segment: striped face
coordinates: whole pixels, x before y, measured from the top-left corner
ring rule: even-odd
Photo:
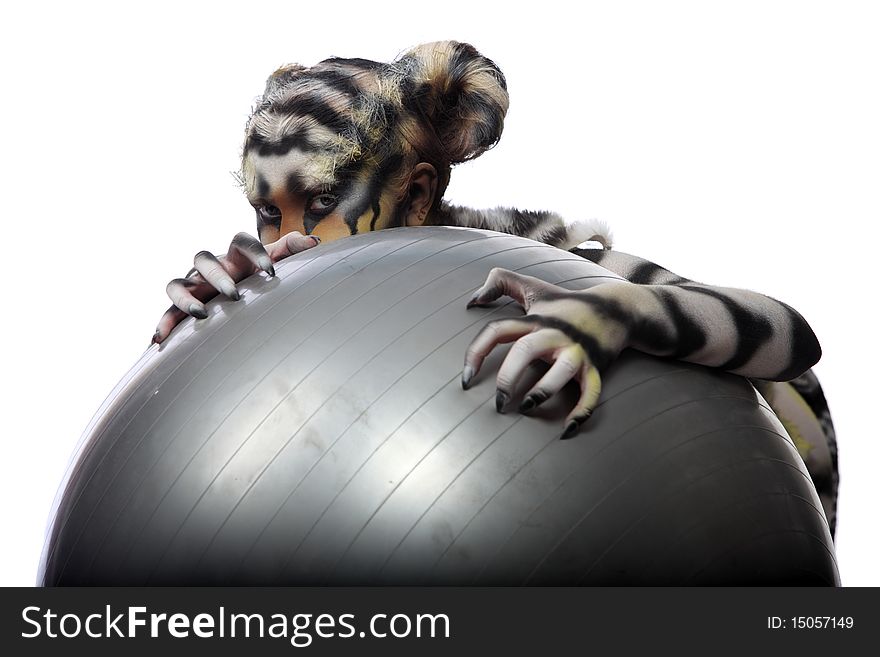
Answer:
[[[246,155],[244,167],[248,199],[256,211],[259,237],[263,243],[269,243],[292,231],[315,235],[325,242],[358,233],[402,225],[404,204],[398,189],[389,176],[378,168],[363,164],[347,167],[329,179],[316,174],[322,158],[321,153],[308,153],[294,148],[285,153],[261,153],[256,148]]]
[[[427,213],[438,206],[449,179],[450,166],[473,158],[495,144],[500,136],[508,101],[504,77],[495,65],[469,45],[451,41],[420,45],[388,65],[362,59],[331,58],[309,68],[294,64],[284,66],[270,76],[263,97],[248,121],[242,164],[242,177],[248,198],[257,212],[259,238],[266,244],[293,230],[317,236],[324,240],[405,224],[413,211],[418,222],[429,220]],[[419,162],[432,167],[430,190],[422,189],[426,183]],[[428,198],[421,210],[414,206]]]
[[[405,185],[404,147],[396,137],[396,119],[400,113],[395,107],[397,93],[394,86],[380,83],[377,63],[364,60],[330,59],[308,70],[294,65],[280,69],[269,80],[266,96],[249,123],[243,158],[242,174],[248,199],[257,212],[258,231],[261,241],[268,243],[292,231],[315,235],[326,241],[366,231],[401,225]]]

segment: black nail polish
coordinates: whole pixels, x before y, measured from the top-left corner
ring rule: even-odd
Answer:
[[[571,420],[566,426],[560,437],[561,440],[569,439],[577,433],[580,425],[576,420]]]
[[[509,396],[499,389],[496,393],[496,411],[500,413],[504,413],[506,404],[509,400]]]
[[[533,396],[528,396],[524,398],[518,409],[520,413],[527,413],[534,409],[537,405],[535,400]]]
[[[462,389],[467,390],[474,375],[474,369],[470,366],[466,366],[463,371],[461,381]]]
[[[151,344],[158,344],[159,342],[160,332],[158,328],[153,335],[151,340]]]
[[[196,304],[191,304],[189,307],[189,314],[198,319],[205,319],[208,315],[205,309],[201,307]]]
[[[240,297],[236,287],[233,283],[225,282],[220,286],[220,291],[226,296],[233,301],[238,301]]]

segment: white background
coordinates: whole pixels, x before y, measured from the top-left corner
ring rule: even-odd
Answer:
[[[416,43],[448,38],[471,42],[500,65],[508,79],[512,105],[499,147],[455,171],[447,199],[476,206],[503,204],[560,211],[569,218],[599,217],[613,226],[617,248],[651,259],[683,275],[709,283],[752,288],[789,302],[809,320],[825,347],[818,368],[838,431],[841,475],[838,556],[843,583],[850,586],[880,585],[877,513],[880,448],[877,427],[877,315],[874,284],[875,229],[880,213],[880,25],[876,3],[836,2],[559,2],[544,0],[521,8],[508,2],[289,2],[108,4],[28,2],[5,7],[0,28],[0,126],[3,239],[2,404],[0,585],[33,585],[51,503],[80,434],[111,388],[143,352],[166,305],[165,281],[189,270],[192,255],[203,247],[222,253],[234,232],[254,229],[253,215],[229,172],[236,170],[245,120],[267,74],[286,61],[310,64],[333,55],[389,60]]]

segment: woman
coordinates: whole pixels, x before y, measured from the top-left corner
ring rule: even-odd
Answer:
[[[516,342],[498,372],[496,405],[500,413],[506,411],[516,382],[530,361],[541,357],[553,363],[547,373],[524,397],[518,411],[527,413],[560,390],[572,377],[580,383],[582,395],[568,417],[562,437],[572,437],[591,413],[600,395],[600,373],[625,347],[716,367],[757,379],[784,382],[803,375],[821,356],[818,341],[806,321],[789,306],[753,292],[707,286],[687,280],[642,259],[608,250],[610,239],[590,224],[567,224],[555,213],[498,209],[480,212],[443,203],[452,165],[477,157],[499,140],[509,102],[504,77],[496,65],[469,45],[450,41],[421,45],[389,65],[361,59],[328,59],[310,68],[293,65],[283,67],[270,76],[262,99],[247,123],[241,177],[246,196],[256,211],[258,239],[240,232],[223,258],[203,251],[196,255],[190,276],[169,282],[167,290],[174,304],[162,317],[153,339],[159,344],[185,316],[206,317],[204,302],[219,293],[238,299],[235,283],[260,270],[273,275],[272,263],[325,241],[388,227],[435,225],[469,226],[512,233],[571,250],[621,275],[632,284],[600,284],[586,291],[573,292],[512,272],[495,268],[469,304],[483,304],[507,294],[524,306],[525,317],[489,323],[468,348],[461,380],[466,388],[488,353],[500,342]],[[815,482],[823,481],[827,514],[832,526],[837,474],[832,430],[820,388],[807,429],[801,432],[808,452],[822,448],[822,458],[812,465]],[[769,398],[797,395],[794,388],[763,386]],[[607,248],[581,250],[574,247],[591,238]]]

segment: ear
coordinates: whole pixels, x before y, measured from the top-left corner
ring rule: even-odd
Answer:
[[[438,175],[434,166],[424,161],[415,166],[411,175],[407,199],[405,200],[406,206],[404,221],[405,226],[420,226],[424,224],[433,205],[437,191]]]

